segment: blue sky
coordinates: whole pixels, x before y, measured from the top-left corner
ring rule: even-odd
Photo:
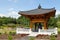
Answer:
[[[60,0],[0,0],[0,16],[7,16],[8,18],[8,16],[16,18],[19,17],[18,12],[22,10],[24,11],[29,10],[36,9],[37,8],[39,4],[43,7],[41,8],[51,8],[55,7],[56,11],[57,9],[56,14],[59,14],[60,12]]]

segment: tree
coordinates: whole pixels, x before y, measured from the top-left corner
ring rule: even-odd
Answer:
[[[57,18],[58,21],[60,21],[60,15],[58,15]]]
[[[60,15],[58,15],[57,18],[57,25],[59,29],[60,27]]]
[[[55,17],[51,17],[48,22],[48,26],[53,28],[57,26],[57,19]]]
[[[5,17],[0,17],[0,26],[2,26],[4,24],[11,24],[9,23],[17,24],[16,19],[17,18]]]
[[[30,26],[29,25],[29,22],[30,20],[24,16],[20,16],[17,20],[17,23],[25,26],[26,27]]]

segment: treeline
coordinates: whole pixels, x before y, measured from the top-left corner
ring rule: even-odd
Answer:
[[[7,17],[0,17],[0,26],[4,24],[10,24],[11,23],[16,24],[17,23],[15,18]]]
[[[60,29],[60,15],[56,15],[58,16],[52,17],[50,18],[48,22],[48,27],[51,27],[49,28],[53,27],[52,28],[57,27],[59,27]]]
[[[30,20],[23,16],[18,17],[16,20],[16,18],[6,17],[0,17],[0,26],[4,25],[3,24],[7,25],[8,24],[16,24],[14,25],[19,24],[20,26],[29,27],[29,24]],[[56,16],[58,17],[51,17],[48,22],[48,26],[50,26],[48,27],[53,26],[53,27],[58,26],[59,28],[60,24],[60,15]]]
[[[15,26],[16,28],[16,24],[20,26],[29,26],[29,20],[23,16],[18,17],[16,20],[16,18],[8,17],[0,17],[0,26],[7,26],[5,25],[10,26]]]

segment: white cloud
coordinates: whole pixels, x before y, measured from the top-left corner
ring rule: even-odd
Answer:
[[[3,17],[3,16],[8,17],[19,18],[17,17],[22,16],[17,13],[19,12],[13,11],[10,12],[5,14],[0,13],[0,16]]]
[[[1,13],[0,14],[1,17],[5,16],[7,16]]]
[[[0,16],[3,17],[3,16],[8,17],[18,18],[18,17],[22,15],[19,15],[17,11],[14,10],[14,8],[9,8],[7,12],[8,13],[0,13]]]
[[[56,13],[56,15],[59,15],[60,14],[60,10],[57,10]]]
[[[13,8],[9,8],[8,11],[8,16],[15,18],[18,18],[20,16],[17,11]]]
[[[17,11],[15,11],[12,7],[10,10],[9,8],[8,16],[12,17],[17,18],[22,15],[19,15]],[[60,14],[60,10],[57,10],[56,13],[56,15],[59,15]]]
[[[6,14],[4,14],[0,13],[1,18],[3,16],[10,17],[8,16],[15,18],[17,18],[22,15],[19,15],[17,11],[13,8],[9,8]],[[60,14],[60,10],[57,10],[56,13],[56,15],[59,15]]]
[[[19,16],[18,12],[14,11],[10,11],[9,13],[8,11],[8,16],[15,18],[18,18],[20,15]]]
[[[9,0],[7,1],[15,2],[15,3],[19,0]]]

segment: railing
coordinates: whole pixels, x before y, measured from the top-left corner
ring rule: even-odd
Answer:
[[[54,33],[57,34],[58,34],[57,29],[58,28],[54,28],[52,29],[43,30],[39,29],[40,30],[36,33],[39,34],[46,34],[50,35]],[[16,31],[17,34],[20,34],[18,33],[23,34],[30,34],[35,33],[37,32],[32,32],[31,29],[27,28],[17,28]]]
[[[25,28],[17,28],[18,31],[24,31],[29,32],[29,29]]]
[[[40,32],[54,32],[55,29],[54,29],[42,30],[40,28]]]
[[[17,28],[16,31],[17,34],[21,33],[24,34],[24,33],[27,34],[31,31],[30,30],[29,28]]]
[[[49,35],[54,34],[58,34],[57,29],[58,28],[53,28],[53,29],[41,30],[40,28],[39,33],[40,34],[48,34]]]

